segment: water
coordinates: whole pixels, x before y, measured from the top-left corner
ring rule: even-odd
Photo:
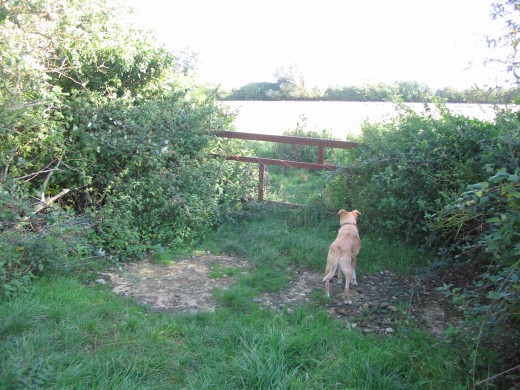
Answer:
[[[320,131],[324,129],[330,130],[334,136],[340,139],[347,139],[352,135],[359,134],[364,121],[379,122],[397,115],[394,103],[376,102],[351,102],[295,101],[227,101],[223,103],[238,113],[234,123],[236,130],[242,132],[281,135],[284,131],[295,129],[298,123],[306,122],[306,129]],[[490,104],[448,104],[447,107],[452,111],[473,118],[483,120],[495,120],[495,106]],[[424,113],[424,103],[409,103],[408,106],[420,113]]]

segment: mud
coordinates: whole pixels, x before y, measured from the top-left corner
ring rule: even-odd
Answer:
[[[425,291],[421,284],[412,278],[406,279],[388,271],[365,275],[358,274],[358,286],[353,286],[350,297],[353,305],[346,305],[343,301],[343,286],[331,283],[331,299],[324,298],[322,279],[324,275],[301,268],[292,268],[288,270],[293,276],[287,289],[280,292],[263,294],[253,300],[265,309],[292,311],[297,306],[303,303],[323,306],[331,317],[341,321],[345,327],[359,328],[363,333],[393,334],[397,321],[407,321],[427,329],[435,335],[440,336],[449,324],[459,321],[456,317],[448,316],[447,312],[454,313],[453,308],[446,309],[449,304],[436,290]],[[250,272],[250,265],[246,260],[230,256],[218,256],[207,254],[177,261],[169,265],[155,263],[148,259],[141,262],[125,264],[122,270],[116,270],[102,276],[111,279],[114,293],[132,298],[139,303],[148,306],[153,310],[177,313],[215,310],[217,303],[214,297],[214,289],[227,289],[235,283],[237,274]]]

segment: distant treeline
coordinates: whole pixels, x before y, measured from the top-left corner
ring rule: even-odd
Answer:
[[[307,89],[303,80],[288,79],[284,78],[274,82],[254,82],[233,90],[225,95],[224,100],[310,100],[333,101],[380,102],[401,100],[405,102],[430,102],[434,98],[439,98],[450,103],[480,103],[509,104],[518,101],[520,88],[475,88],[460,90],[454,88],[432,89],[423,83],[406,81],[389,84],[382,84],[344,87],[336,86],[328,88],[324,91],[317,88]]]

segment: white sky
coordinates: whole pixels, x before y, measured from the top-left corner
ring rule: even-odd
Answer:
[[[494,85],[505,77],[501,72],[481,65],[485,57],[497,58],[497,54],[487,53],[484,35],[497,36],[500,23],[490,20],[491,0],[124,0],[135,8],[135,17],[139,25],[154,30],[158,40],[173,50],[189,49],[198,54],[200,79],[226,88],[239,87],[251,82],[274,81],[276,68],[296,65],[305,77],[308,86],[346,86],[380,82],[391,83],[402,80],[423,82],[434,88],[449,86],[457,88],[468,88],[475,84],[479,86]],[[467,69],[471,61],[474,65]]]

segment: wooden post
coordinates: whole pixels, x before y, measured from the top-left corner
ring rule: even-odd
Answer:
[[[324,147],[325,146],[321,145],[319,146],[318,147],[318,153],[317,160],[317,164],[323,165],[324,161]]]
[[[259,163],[259,175],[258,194],[258,198],[259,202],[264,200],[265,182],[265,177],[266,165],[262,163]]]

